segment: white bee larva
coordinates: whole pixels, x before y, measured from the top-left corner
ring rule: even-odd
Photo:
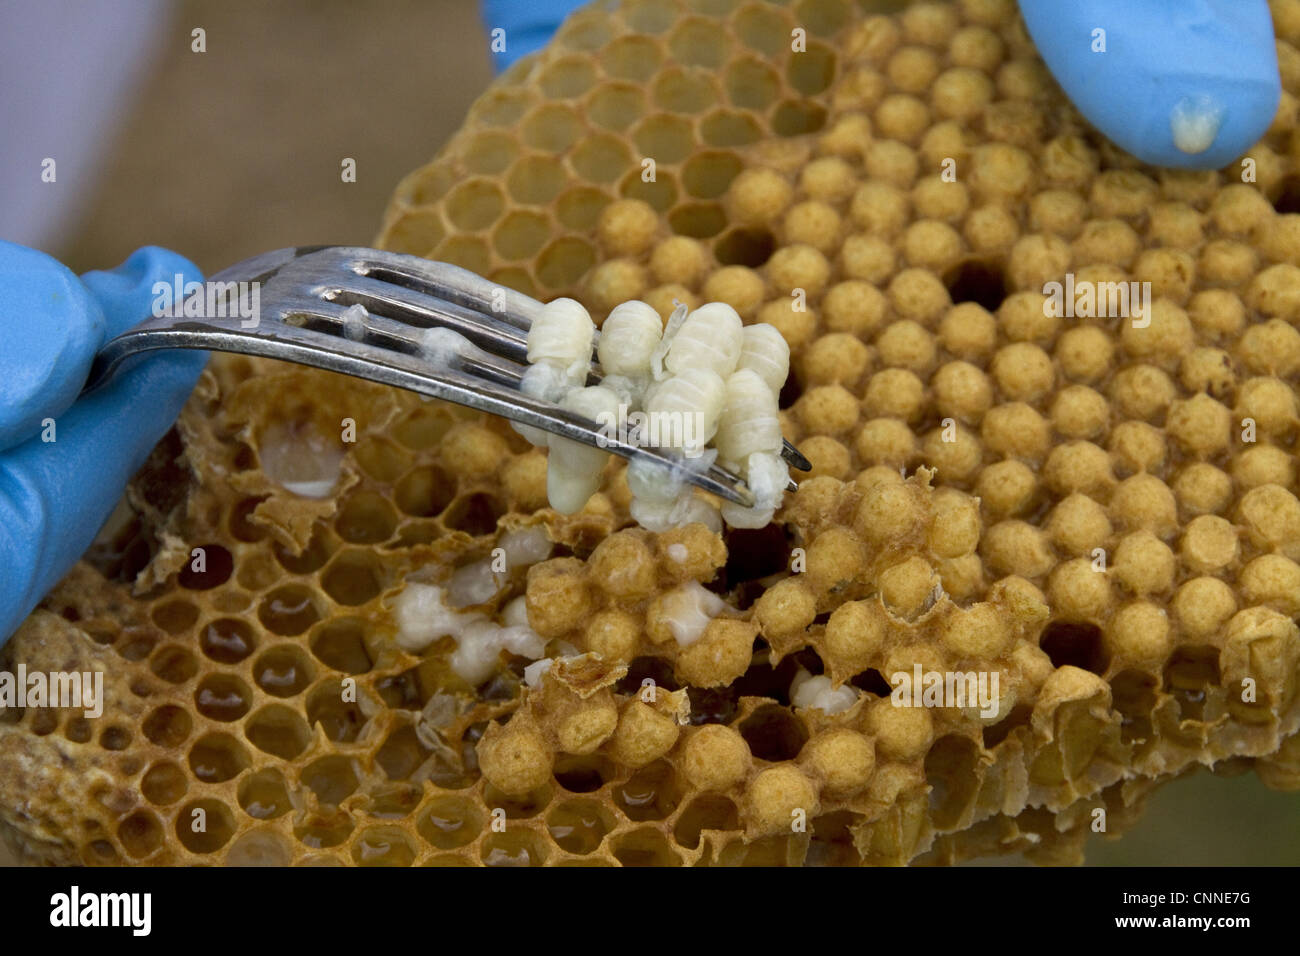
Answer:
[[[650,360],[662,337],[663,323],[657,311],[645,302],[631,301],[620,304],[612,310],[602,326],[596,353],[604,374],[633,377],[650,376]]]
[[[740,469],[755,500],[755,504],[748,508],[724,501],[721,510],[723,519],[733,527],[750,529],[766,527],[771,521],[777,508],[781,504],[789,477],[788,466],[778,453],[758,452],[751,455],[741,463]]]
[[[678,302],[665,327],[655,309],[643,301],[625,301],[609,312],[598,338],[587,311],[573,299],[559,299],[547,304],[532,324],[528,337],[528,367],[520,385],[520,392],[575,411],[642,444],[684,452],[671,466],[644,459],[630,460],[626,471],[632,517],[644,528],[661,532],[697,521],[719,531],[724,519],[735,527],[758,528],[770,522],[788,484],[788,468],[783,460],[777,396],[789,372],[790,350],[778,329],[765,323],[746,328],[734,308],[724,303],[709,303],[693,311]],[[600,486],[608,451],[515,423],[514,428],[534,444],[548,446],[547,485],[550,506],[567,515],[579,511]],[[733,468],[746,482],[756,501],[750,508],[725,503],[720,511],[688,481],[694,471],[708,469],[715,460]],[[594,341],[602,385],[584,388]],[[463,351],[456,342],[438,340],[431,351],[443,356]]]
[[[737,369],[750,369],[760,376],[774,394],[779,395],[789,373],[790,351],[786,340],[773,325],[761,323],[745,327],[743,331],[743,341]]]
[[[688,307],[684,304],[678,302],[665,327],[659,344],[651,355],[651,374],[655,380],[660,380],[669,374],[664,367],[664,360],[677,334],[689,313]]]
[[[610,454],[598,448],[551,434],[547,476],[548,500],[553,508],[565,514],[576,513],[600,487],[604,466]],[[577,389],[567,394],[559,404],[600,424],[615,420],[618,413],[619,399],[611,390],[597,386]],[[602,418],[602,414],[615,417],[612,419]]]
[[[715,434],[726,396],[726,387],[721,377],[709,369],[693,367],[662,382],[647,402],[646,409],[650,417],[651,441],[660,446],[682,448],[689,454],[699,453]]]
[[[550,402],[559,402],[562,396],[574,386],[564,371],[558,366],[549,362],[532,365],[524,372],[519,388],[520,392],[531,397]],[[550,433],[541,429],[511,421],[512,428],[532,444],[541,447],[547,447]]]
[[[627,467],[626,478],[629,489],[635,498],[649,502],[670,503],[676,500],[686,487],[680,476],[675,474],[673,469],[649,459],[639,458],[630,461]]]
[[[665,360],[668,371],[675,374],[689,369],[706,368],[725,378],[735,370],[741,351],[743,339],[743,323],[736,311],[726,303],[709,303],[695,310],[688,315],[672,341]]]
[[[714,443],[723,462],[735,464],[743,463],[751,455],[759,452],[780,454],[783,438],[780,428],[777,398],[773,391],[754,370],[742,369],[732,374],[726,381],[726,398]]]
[[[560,298],[547,303],[531,324],[527,338],[527,357],[530,363],[549,361],[566,367],[590,361],[595,327],[586,309],[574,299]]]

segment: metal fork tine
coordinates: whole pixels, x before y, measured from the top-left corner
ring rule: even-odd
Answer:
[[[749,506],[754,500],[740,476],[715,462],[707,468],[693,468],[678,453],[621,441],[597,424],[557,405],[525,395],[517,389],[527,368],[526,333],[543,304],[457,266],[356,247],[306,247],[269,252],[216,274],[211,282],[262,281],[262,327],[247,328],[224,319],[152,319],[109,342],[97,357],[85,390],[96,388],[131,354],[161,348],[217,349],[286,360],[393,385],[504,417],[631,459],[643,459],[683,471],[691,484],[738,504]],[[424,329],[449,328],[471,342],[444,362],[426,351]],[[365,310],[360,340],[346,314],[357,304]],[[797,468],[811,467],[787,441],[785,456]],[[600,382],[594,371],[589,383]]]
[[[442,321],[434,323],[457,331],[487,350],[526,365],[527,330],[545,304],[455,265],[396,254],[376,255],[375,251],[358,247],[336,247],[314,252],[306,259],[291,263],[281,270],[285,276],[315,279],[331,290],[325,294],[336,301],[363,305],[371,312],[395,311],[398,321],[415,320],[413,324],[422,325],[431,312]],[[783,441],[782,455],[796,470],[811,471],[811,463],[790,441]],[[345,288],[337,280],[337,271],[349,272]],[[588,384],[598,384],[601,378],[592,368]]]

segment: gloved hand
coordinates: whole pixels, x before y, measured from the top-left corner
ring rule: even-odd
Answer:
[[[114,508],[126,484],[176,418],[206,361],[206,352],[167,350],[142,358],[96,392],[79,399],[93,357],[103,342],[151,316],[155,282],[202,281],[198,268],[177,254],[155,247],[141,248],[114,271],[91,271],[80,278],[44,253],[0,240],[0,644],[7,640],[37,603],[82,555]],[[54,419],[53,442],[42,441],[44,419]]]
[[[1154,166],[1217,170],[1235,160],[1257,142],[1276,116],[1281,90],[1272,21],[1266,0],[1019,0],[1026,25],[1051,72],[1081,112],[1104,134],[1123,149]],[[1104,30],[1104,52],[1093,51],[1103,38],[1094,31]]]
[[[494,65],[498,72],[503,71],[520,58],[545,46],[570,12],[586,5],[586,0],[482,0],[482,16],[491,38],[491,31],[498,28],[504,30],[505,51],[492,49]]]

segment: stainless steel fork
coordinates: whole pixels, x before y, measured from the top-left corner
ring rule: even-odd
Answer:
[[[622,441],[594,421],[518,391],[527,363],[527,331],[544,304],[457,266],[363,247],[313,246],[281,249],[250,258],[209,278],[186,317],[183,303],[177,303],[173,314],[152,318],[107,342],[96,356],[85,391],[93,390],[111,378],[130,357],[155,349],[182,348],[235,352],[293,362],[395,386],[490,413],[620,455],[681,469],[687,481],[737,504],[749,506],[754,500],[740,475],[715,464],[706,469],[691,469],[675,451]],[[449,328],[476,347],[459,351],[447,361],[431,362],[425,353],[424,332],[432,328]],[[241,293],[255,282],[258,302],[255,316],[240,316]],[[788,441],[782,455],[795,468],[806,471],[812,466]],[[587,384],[598,384],[600,376],[593,367]]]

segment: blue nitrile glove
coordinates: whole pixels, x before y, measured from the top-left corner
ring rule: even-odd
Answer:
[[[505,50],[501,51],[491,47],[495,68],[501,72],[522,57],[544,47],[570,12],[587,4],[585,0],[482,0],[482,15],[491,41],[491,31],[498,28],[504,30]]]
[[[1266,0],[1019,0],[1025,23],[1048,67],[1079,110],[1108,138],[1143,161],[1158,166],[1203,169],[1218,169],[1236,160],[1255,144],[1271,123],[1278,107],[1281,90],[1271,16]],[[1104,30],[1105,52],[1094,52],[1096,30]]]
[[[126,484],[176,418],[206,361],[206,352],[166,350],[142,358],[96,392],[78,400],[93,357],[103,342],[151,316],[155,282],[202,281],[198,268],[179,255],[157,247],[142,247],[113,272],[94,271],[80,277],[41,252],[0,240],[0,644],[4,644],[28,614],[85,551],[117,503]],[[42,441],[44,419],[54,419],[54,442]]]

